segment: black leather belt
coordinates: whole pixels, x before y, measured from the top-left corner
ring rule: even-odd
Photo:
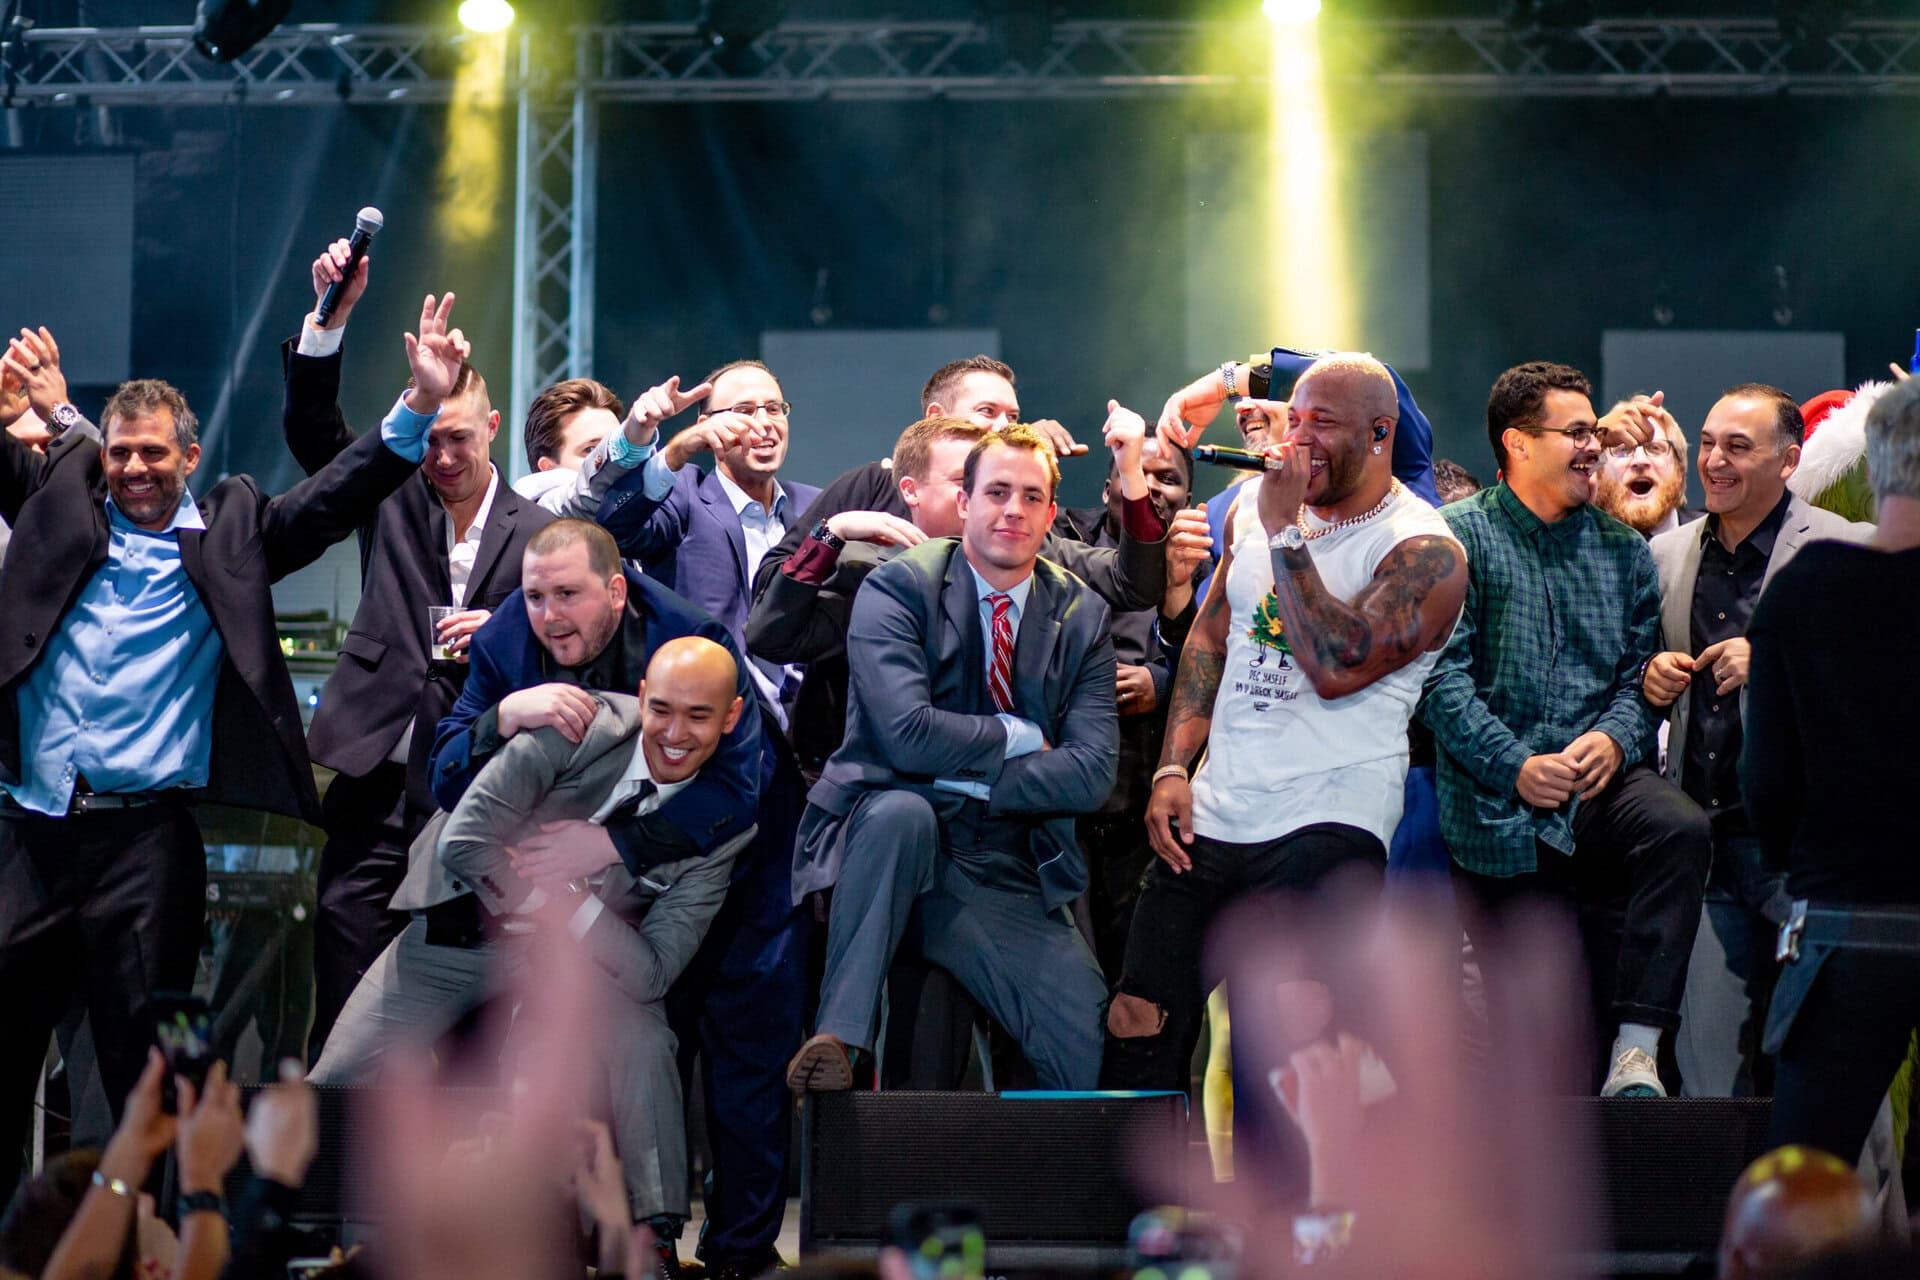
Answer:
[[[149,791],[99,794],[87,792],[74,792],[66,816],[73,816],[96,812],[128,810],[169,802],[185,802],[193,799],[193,793],[183,788]],[[10,816],[51,817],[21,805],[10,793],[0,792],[0,812]]]
[[[1818,945],[1844,949],[1920,956],[1920,909],[1887,907],[1844,907],[1812,905],[1808,900],[1794,900],[1788,918],[1780,927],[1776,948],[1776,961],[1797,961],[1804,945]]]

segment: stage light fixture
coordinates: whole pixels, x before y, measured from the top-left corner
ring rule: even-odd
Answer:
[[[273,31],[288,15],[293,0],[199,0],[192,35],[194,46],[203,55],[216,62],[228,62],[248,51]]]
[[[778,24],[786,14],[789,0],[703,0],[696,25],[699,38],[719,52],[741,52]]]
[[[1321,0],[1262,0],[1261,10],[1269,21],[1277,25],[1301,24],[1313,21],[1321,12]]]
[[[463,0],[457,11],[460,24],[469,31],[486,34],[498,33],[507,29],[514,22],[515,12],[508,0]]]

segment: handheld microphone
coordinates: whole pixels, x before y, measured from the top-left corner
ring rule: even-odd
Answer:
[[[355,229],[349,241],[349,256],[342,268],[342,279],[331,283],[323,294],[315,313],[316,321],[319,327],[325,327],[332,317],[341,294],[359,266],[374,236],[384,226],[383,214],[377,209],[370,206],[361,209],[357,214]]]
[[[1283,469],[1282,459],[1271,458],[1260,452],[1223,446],[1197,445],[1190,451],[1195,462],[1250,471],[1278,471]]]

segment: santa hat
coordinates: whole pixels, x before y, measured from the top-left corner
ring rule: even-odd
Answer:
[[[1801,407],[1807,428],[1799,465],[1787,482],[1790,491],[1807,502],[1854,521],[1873,521],[1876,506],[1866,476],[1864,427],[1873,404],[1893,385],[1885,382],[1867,382],[1853,392],[1831,390],[1813,398]]]

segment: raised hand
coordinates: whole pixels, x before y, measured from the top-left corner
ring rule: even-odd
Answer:
[[[343,269],[350,256],[349,240],[340,239],[335,241],[312,262],[311,273],[317,309],[328,288],[343,279]],[[364,254],[337,300],[336,305],[325,329],[343,328],[353,307],[364,293],[368,284],[371,258]]]
[[[703,382],[683,392],[680,388],[680,380],[676,375],[644,392],[634,400],[623,423],[623,430],[629,442],[638,448],[652,444],[662,423],[701,402],[711,391],[711,383]]]
[[[179,1116],[176,1148],[178,1154],[180,1187],[185,1191],[221,1191],[225,1178],[239,1158],[244,1146],[244,1128],[237,1086],[228,1080],[225,1062],[215,1062],[198,1092],[184,1076],[175,1077]]]
[[[1114,458],[1123,497],[1133,499],[1147,496],[1148,490],[1143,465],[1146,447],[1146,428],[1142,416],[1110,399],[1108,403],[1108,416],[1102,427],[1103,440]]]
[[[1219,370],[1214,370],[1196,379],[1170,395],[1163,407],[1157,427],[1157,435],[1170,440],[1180,448],[1190,448],[1199,438],[1205,425],[1213,420],[1226,400],[1226,389]]]
[[[455,295],[449,292],[437,302],[433,294],[426,295],[423,303],[418,336],[410,332],[403,336],[414,385],[406,395],[407,407],[424,416],[437,413],[445,399],[451,395],[463,365],[470,355],[471,347],[461,330],[448,326]]]
[[[300,1187],[318,1148],[317,1104],[313,1089],[303,1081],[300,1065],[291,1059],[281,1062],[279,1070],[280,1085],[258,1092],[246,1116],[245,1145],[254,1172],[290,1187]]]
[[[1169,525],[1165,541],[1168,584],[1183,582],[1191,589],[1193,574],[1211,555],[1212,539],[1207,523],[1208,514],[1205,503],[1176,511]]]
[[[60,367],[59,349],[50,331],[43,326],[37,330],[22,328],[18,338],[9,339],[7,354],[0,358],[0,374],[11,379],[21,387],[29,404],[43,420],[51,422],[54,409],[68,401],[68,386]]]
[[[1298,521],[1312,473],[1308,451],[1291,442],[1277,444],[1269,444],[1263,452],[1267,457],[1281,459],[1281,468],[1264,471],[1257,482],[1257,509],[1264,529],[1269,537],[1276,535],[1285,527]]]
[[[664,455],[668,467],[675,471],[682,470],[699,452],[708,452],[716,457],[742,444],[754,429],[753,420],[731,412],[722,412],[700,420],[676,434],[665,446]]]
[[[1661,430],[1666,414],[1664,408],[1664,391],[1657,391],[1649,395],[1637,395],[1614,406],[1599,422],[1601,445],[1609,447],[1647,444]]]
[[[1082,455],[1089,452],[1088,446],[1077,442],[1063,424],[1054,419],[1040,419],[1026,425],[1040,435],[1059,458]]]
[[[7,429],[24,416],[30,405],[26,394],[24,382],[9,370],[0,369],[0,429]],[[45,443],[44,439],[25,441],[37,447]]]

